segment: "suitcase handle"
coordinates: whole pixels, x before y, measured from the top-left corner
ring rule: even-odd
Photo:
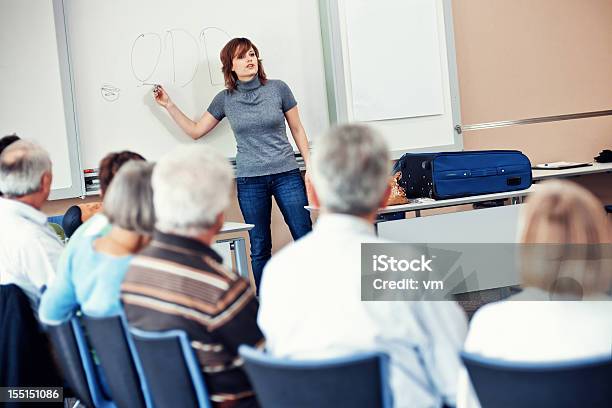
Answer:
[[[497,169],[495,168],[484,168],[486,169],[481,169],[471,170],[471,173],[472,177],[484,177],[494,175],[498,174],[497,173]]]
[[[462,179],[471,177],[472,175],[471,171],[467,169],[463,170],[457,169],[459,170],[446,171],[441,173],[441,178],[446,180],[451,179]]]

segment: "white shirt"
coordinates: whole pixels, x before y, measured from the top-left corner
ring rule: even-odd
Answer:
[[[454,406],[457,380],[460,364],[458,353],[462,346],[467,330],[466,317],[455,302],[361,302],[361,242],[389,242],[376,238],[372,225],[357,217],[335,214],[320,216],[312,232],[296,242],[287,246],[271,259],[264,270],[260,293],[259,325],[265,335],[267,348],[273,355],[284,358],[307,359],[322,359],[351,354],[356,352],[376,350],[386,352],[391,358],[391,385],[396,407],[438,407],[444,402]]]
[[[599,301],[548,301],[549,294],[536,288],[528,288],[508,301],[493,303],[483,307],[473,316],[465,346],[466,351],[487,357],[511,361],[530,362],[556,362],[600,356],[612,357],[612,299]],[[464,368],[461,373],[458,400],[458,407],[480,407],[477,399],[473,393],[467,372]],[[523,299],[541,299],[541,301],[526,301]]]
[[[43,285],[48,285],[54,277],[58,259],[63,247],[55,233],[48,227],[46,214],[28,205],[15,200],[0,198],[0,270],[0,284],[15,284],[21,288],[29,298],[35,311],[40,295],[40,290]]]

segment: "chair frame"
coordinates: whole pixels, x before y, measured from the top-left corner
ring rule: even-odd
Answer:
[[[85,316],[89,319],[96,320],[115,319],[119,319],[122,329],[123,334],[128,346],[128,350],[132,360],[138,378],[141,391],[146,408],[154,408],[150,395],[143,368],[133,340],[128,328],[127,320],[123,312],[121,314],[103,317],[89,316]],[[84,335],[83,335],[82,339],[85,343],[86,349],[91,359],[91,353],[90,351]],[[82,335],[84,331],[79,327]],[[113,403],[113,407],[117,406]],[[100,392],[101,388],[99,388]]]
[[[91,352],[78,316],[72,316],[69,321],[75,338],[81,362],[85,375],[91,397],[95,407],[106,408],[116,408],[115,402],[105,397],[102,386],[99,382],[99,378],[96,369]]]
[[[172,330],[160,332],[147,331],[131,327],[130,326],[129,331],[132,336],[136,336],[148,340],[154,340],[175,339],[179,341],[181,351],[192,381],[199,407],[206,408],[212,408],[211,404],[199,363],[194,353],[187,335],[183,330]],[[153,401],[152,395],[149,395],[149,400]],[[137,354],[137,348],[134,344],[134,350]],[[143,374],[146,375],[143,369]]]

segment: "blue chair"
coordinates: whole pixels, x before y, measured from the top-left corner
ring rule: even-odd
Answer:
[[[483,408],[492,407],[498,408],[513,407],[529,408],[598,407],[612,407],[612,356],[564,362],[544,363],[511,362],[487,358],[462,351],[461,357],[469,374],[474,389]]]
[[[64,378],[79,401],[88,407],[115,408],[114,404],[103,391],[96,367],[84,334],[77,317],[72,317],[70,320],[59,325],[47,326],[47,331],[58,356],[58,361],[64,374]]]
[[[140,363],[125,322],[123,315],[99,318],[84,315],[81,320],[86,332],[89,343],[93,348],[98,359],[113,402],[119,408],[147,408],[152,407]]]
[[[156,408],[192,407],[211,408],[211,405],[204,381],[199,363],[192,349],[187,335],[184,331],[176,330],[161,332],[149,332],[130,327],[130,332],[139,355],[150,394],[150,398]]]
[[[47,221],[50,223],[54,223],[59,225],[61,226],[63,222],[64,215],[62,214],[58,215],[56,215],[47,217]]]
[[[321,360],[293,360],[274,358],[249,346],[241,345],[238,352],[244,361],[244,367],[253,386],[259,403],[266,408],[283,408],[287,407],[298,408],[333,408],[343,406],[354,408],[385,408],[392,407],[392,397],[389,384],[389,356],[379,352],[360,353],[351,356]]]

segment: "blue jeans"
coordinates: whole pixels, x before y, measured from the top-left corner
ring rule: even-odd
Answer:
[[[274,197],[295,241],[312,230],[312,225],[309,213],[304,207],[308,204],[307,199],[305,185],[298,168],[291,171],[262,176],[248,177],[237,177],[237,184],[238,200],[245,222],[256,226],[249,231],[251,250],[251,259],[252,269],[257,289],[260,283],[264,266],[271,257],[272,241],[270,226],[271,220],[272,196]]]

